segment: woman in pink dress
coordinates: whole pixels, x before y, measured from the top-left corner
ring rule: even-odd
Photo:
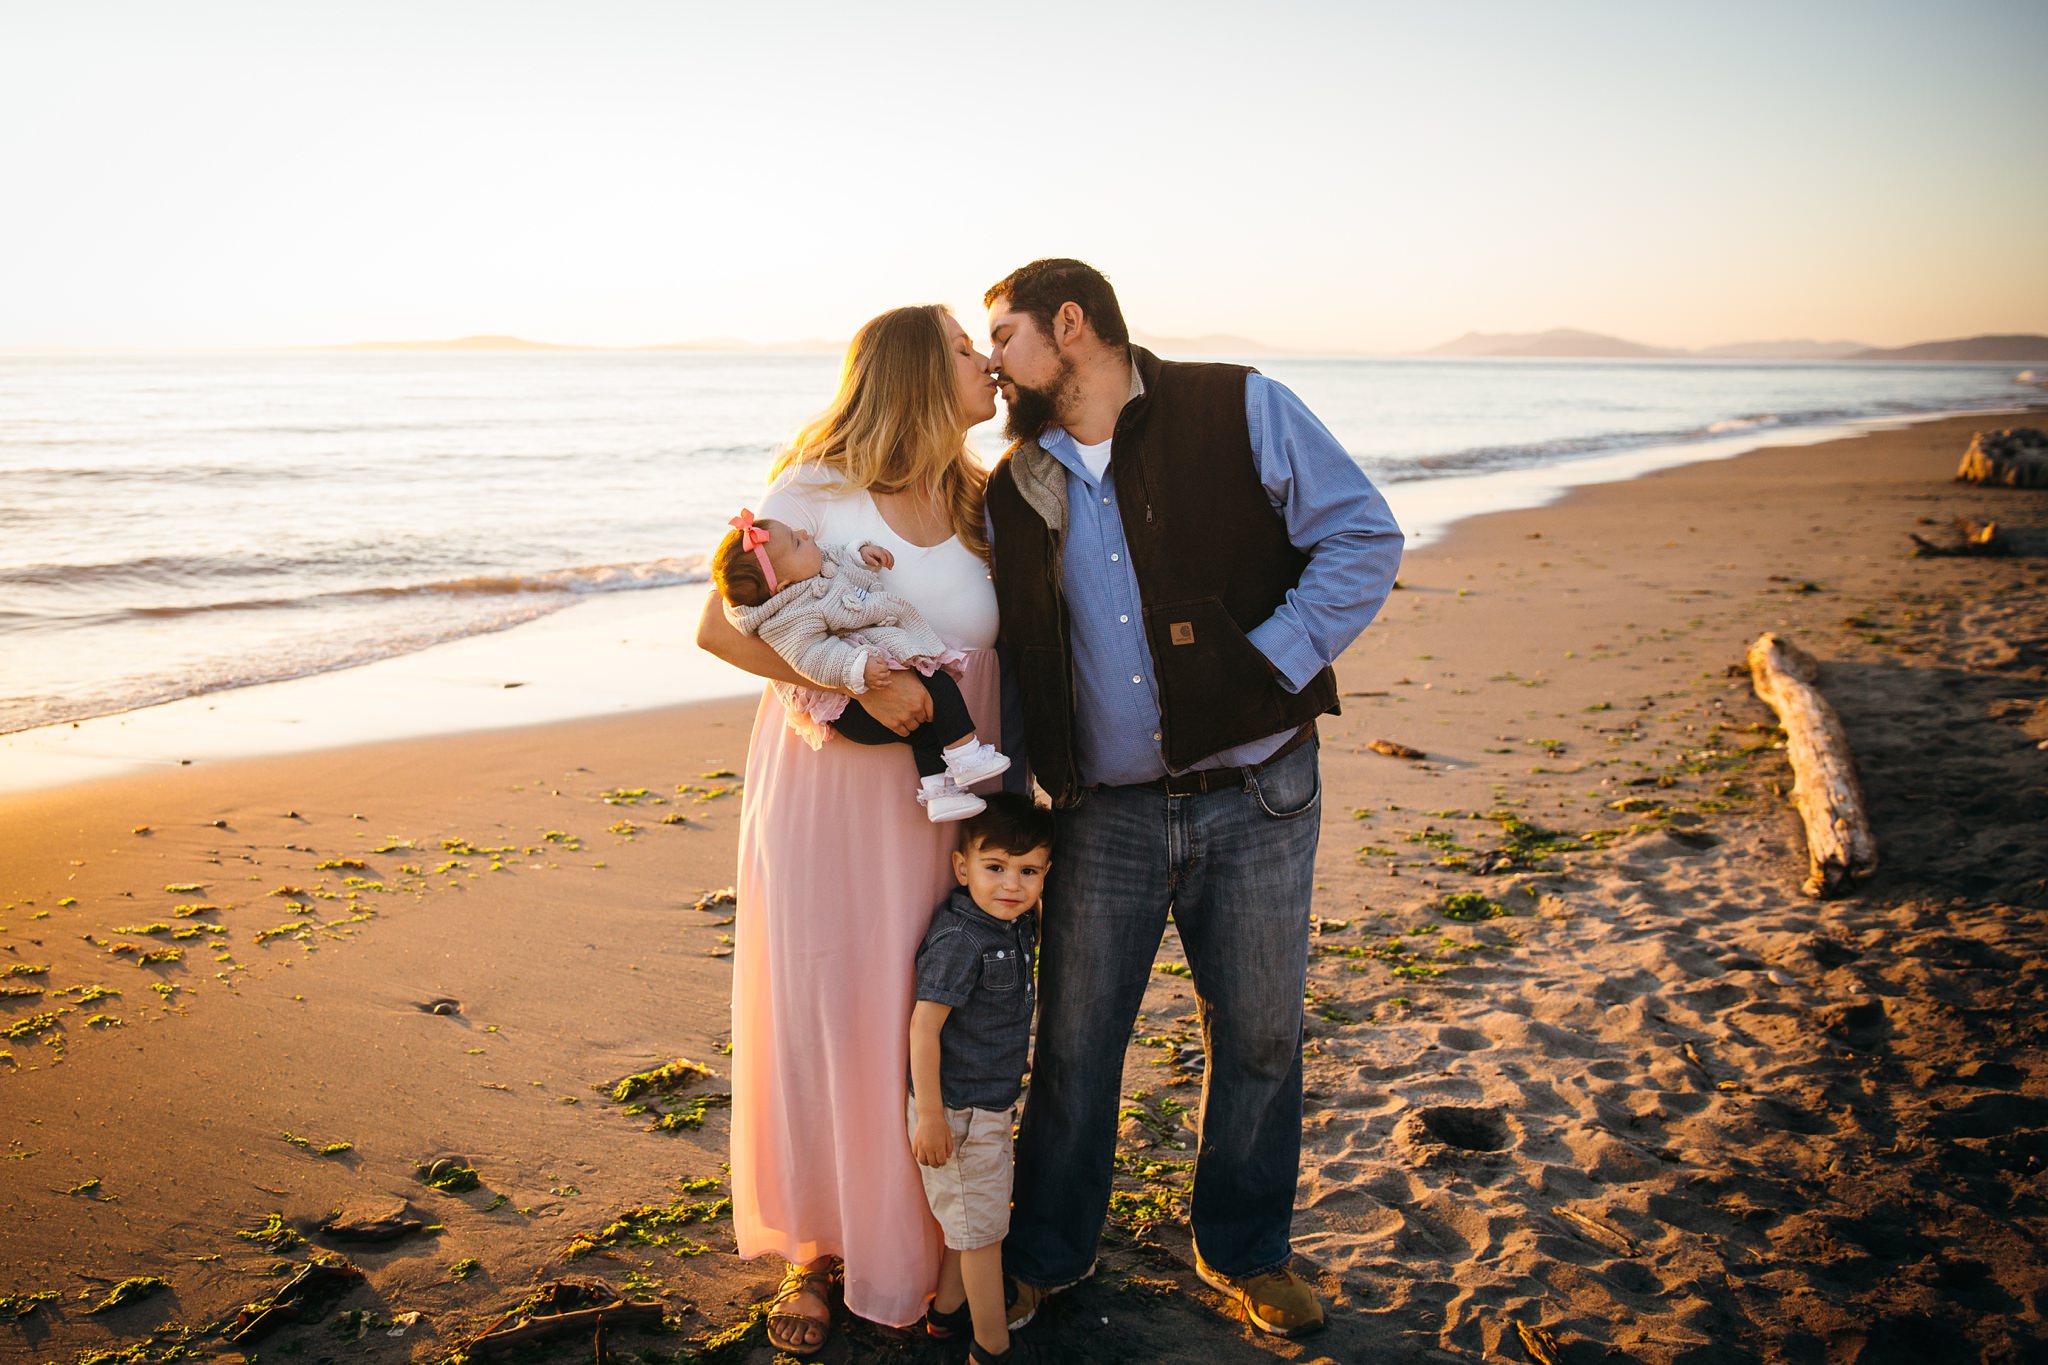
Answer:
[[[795,731],[773,689],[765,690],[750,739],[739,842],[732,1068],[731,1182],[740,1255],[778,1254],[790,1264],[768,1320],[777,1349],[808,1355],[823,1345],[830,1322],[829,1283],[841,1271],[849,1311],[897,1327],[918,1321],[935,1281],[942,1248],[904,1132],[909,1014],[913,1003],[915,954],[933,909],[951,884],[952,826],[932,823],[903,793],[917,785],[910,749],[828,739],[815,749]],[[946,644],[965,653],[960,686],[983,739],[1000,741],[995,599],[988,569],[982,505],[985,472],[964,443],[966,429],[993,416],[997,391],[988,362],[945,308],[925,306],[894,310],[866,323],[849,347],[837,396],[776,461],[758,515],[801,528],[823,543],[881,544],[894,555],[884,586],[914,603]],[[772,682],[806,683],[767,645],[739,634],[711,595],[698,632],[700,646]],[[861,696],[868,713],[902,734],[929,715],[929,699],[916,671],[901,672]]]

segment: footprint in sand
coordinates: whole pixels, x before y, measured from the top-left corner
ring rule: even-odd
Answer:
[[[1398,1124],[1397,1138],[1416,1165],[1427,1166],[1485,1160],[1518,1144],[1520,1127],[1497,1107],[1439,1105],[1414,1110]]]

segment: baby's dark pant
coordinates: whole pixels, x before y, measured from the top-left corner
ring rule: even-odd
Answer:
[[[856,698],[850,699],[844,712],[831,724],[845,738],[864,745],[909,744],[920,777],[934,776],[945,771],[942,749],[975,732],[974,722],[956,681],[942,670],[922,679],[933,701],[933,718],[913,729],[908,735],[899,735],[873,718]]]

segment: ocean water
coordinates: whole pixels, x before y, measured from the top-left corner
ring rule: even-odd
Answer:
[[[511,354],[331,353],[0,355],[0,733],[109,714],[205,692],[336,669],[530,621],[590,595],[697,581],[727,517],[757,496],[775,448],[830,396],[838,366],[833,356],[546,352]],[[1564,462],[1649,446],[1724,445],[1727,436],[1927,412],[2003,408],[2029,396],[2010,367],[1750,363],[1264,358],[1257,365],[1302,395],[1366,471],[1400,498],[1398,484]],[[972,438],[991,457],[1003,446],[994,422]]]

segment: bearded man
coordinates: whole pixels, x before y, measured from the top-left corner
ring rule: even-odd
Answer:
[[[992,352],[1015,441],[987,485],[993,571],[1005,643],[1017,670],[1031,773],[1056,807],[1055,849],[1043,913],[1037,1046],[1017,1150],[1015,1210],[1004,1250],[1016,1325],[1029,1321],[1044,1297],[1091,1274],[1110,1193],[1124,1054],[1169,913],[1191,966],[1206,1055],[1191,1213],[1198,1273],[1266,1332],[1294,1337],[1322,1326],[1322,1305],[1288,1265],[1301,1136],[1303,1010],[1320,794],[1315,718],[1339,707],[1333,662],[1377,614],[1393,585],[1404,540],[1382,496],[1331,434],[1288,389],[1244,366],[1167,362],[1132,344],[1110,281],[1082,261],[1046,258],[1020,268],[987,291]]]

